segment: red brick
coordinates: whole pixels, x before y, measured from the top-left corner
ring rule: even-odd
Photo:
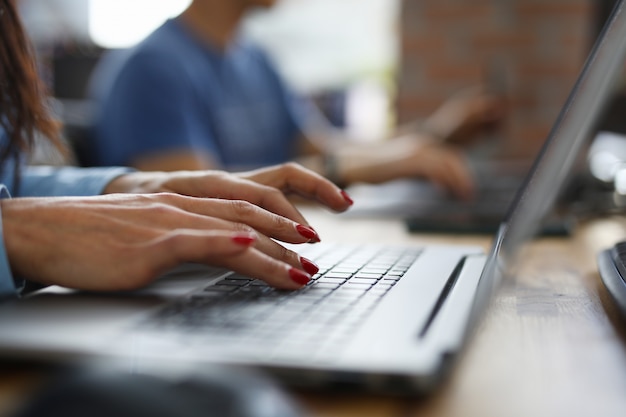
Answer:
[[[401,49],[403,55],[399,70],[397,106],[399,119],[404,121],[429,114],[448,96],[465,85],[472,84],[486,75],[488,67],[503,68],[511,110],[506,135],[511,147],[526,147],[543,142],[578,73],[591,44],[593,0],[510,0],[504,3],[497,0],[404,0],[402,20],[403,30]]]
[[[573,17],[587,17],[592,11],[591,3],[587,0],[579,0],[581,1],[569,0],[553,1],[537,0],[533,2],[527,0],[525,1],[519,1],[515,8],[516,14],[522,18],[532,17],[545,19],[550,18],[567,19]]]

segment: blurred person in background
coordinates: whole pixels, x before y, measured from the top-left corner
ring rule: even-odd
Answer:
[[[240,35],[238,30],[245,14],[256,8],[270,8],[275,0],[193,0],[190,6],[179,16],[166,22],[135,48],[111,53],[101,61],[92,78],[92,95],[98,107],[94,135],[93,158],[98,165],[129,165],[141,170],[165,170],[221,168],[229,170],[262,166],[296,160],[343,186],[359,182],[378,183],[405,177],[426,178],[460,198],[471,198],[474,186],[472,176],[460,147],[499,122],[503,116],[503,101],[478,90],[451,98],[417,128],[398,130],[390,139],[373,143],[354,142],[337,129],[332,129],[313,105],[290,90],[264,51]]]
[[[296,289],[306,284],[318,268],[312,262],[281,246],[278,242],[303,243],[320,241],[319,236],[287,198],[287,194],[293,193],[316,200],[336,211],[346,210],[351,202],[346,193],[324,178],[295,164],[289,164],[238,174],[215,171],[181,172],[136,172],[128,168],[92,168],[27,166],[24,160],[33,146],[35,135],[41,134],[60,149],[59,126],[47,107],[46,92],[38,76],[30,44],[25,35],[13,0],[0,0],[0,298],[20,297],[28,281],[42,286],[54,284],[77,289],[106,291],[135,289],[148,284],[168,269],[185,262],[196,262],[228,268],[266,281],[271,285],[286,289]]]

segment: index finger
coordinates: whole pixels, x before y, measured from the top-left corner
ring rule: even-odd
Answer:
[[[295,163],[287,163],[281,165],[257,170],[245,173],[238,174],[243,178],[281,190],[285,194],[290,193],[294,193],[308,199],[315,200],[336,211],[345,211],[352,205],[352,201],[346,193],[329,180],[318,174]]]

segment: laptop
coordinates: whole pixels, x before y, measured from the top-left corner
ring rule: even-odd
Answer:
[[[351,187],[349,192],[355,202],[349,211],[341,214],[345,219],[380,218],[398,218],[403,220],[410,232],[458,234],[495,234],[499,228],[524,180],[532,161],[519,160],[499,161],[484,155],[469,155],[468,160],[474,178],[475,192],[474,198],[468,201],[460,200],[429,181],[415,178],[394,180],[383,184],[358,184]],[[543,235],[564,236],[571,234],[576,225],[576,214],[570,210],[570,192],[564,192],[552,211],[542,220],[539,232]]]
[[[396,247],[365,243],[361,245],[329,244],[307,245],[297,249],[313,251],[304,255],[316,260],[322,269],[311,284],[296,292],[275,291],[258,281],[231,272],[188,264],[167,274],[145,290],[121,294],[82,293],[58,287],[48,287],[21,300],[0,304],[0,356],[67,361],[113,359],[136,371],[158,363],[197,369],[212,363],[252,366],[272,373],[288,383],[320,387],[347,387],[391,393],[427,393],[437,387],[459,356],[523,243],[531,237],[552,205],[622,69],[626,52],[626,19],[621,2],[591,54],[544,147],[494,239],[492,250],[486,255],[481,248],[449,245]]]
[[[420,218],[434,220],[434,215],[450,218],[460,215],[464,215],[463,221],[470,221],[474,217],[480,217],[491,225],[490,233],[495,232],[508,210],[528,170],[528,164],[513,171],[506,170],[494,161],[483,160],[481,162],[475,161],[471,164],[476,167],[470,170],[473,172],[476,191],[475,198],[469,201],[460,200],[429,181],[415,178],[399,179],[380,184],[357,184],[350,187],[349,191],[356,204],[347,212],[341,214],[345,217],[379,217]]]
[[[474,234],[492,235],[496,233],[523,182],[523,177],[509,176],[495,176],[486,181],[477,181],[475,197],[470,201],[462,201],[450,195],[428,181],[417,179],[401,179],[378,185],[360,184],[350,188],[349,193],[356,203],[350,210],[339,215],[347,219],[380,218],[398,218],[404,222],[408,231],[419,233]],[[559,204],[542,222],[540,230],[541,235],[564,236],[571,234],[576,225],[576,215],[565,208],[564,199],[560,199]]]

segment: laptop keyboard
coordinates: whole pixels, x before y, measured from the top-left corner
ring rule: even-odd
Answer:
[[[149,320],[150,324],[162,330],[181,328],[196,336],[209,336],[212,343],[253,343],[257,346],[271,345],[272,350],[296,351],[302,349],[318,353],[323,347],[334,349],[353,333],[366,316],[373,310],[383,297],[404,275],[420,254],[420,250],[416,248],[381,248],[336,246],[316,254],[306,254],[321,268],[308,285],[298,291],[286,291],[274,289],[262,281],[235,274],[231,274],[160,309]]]

